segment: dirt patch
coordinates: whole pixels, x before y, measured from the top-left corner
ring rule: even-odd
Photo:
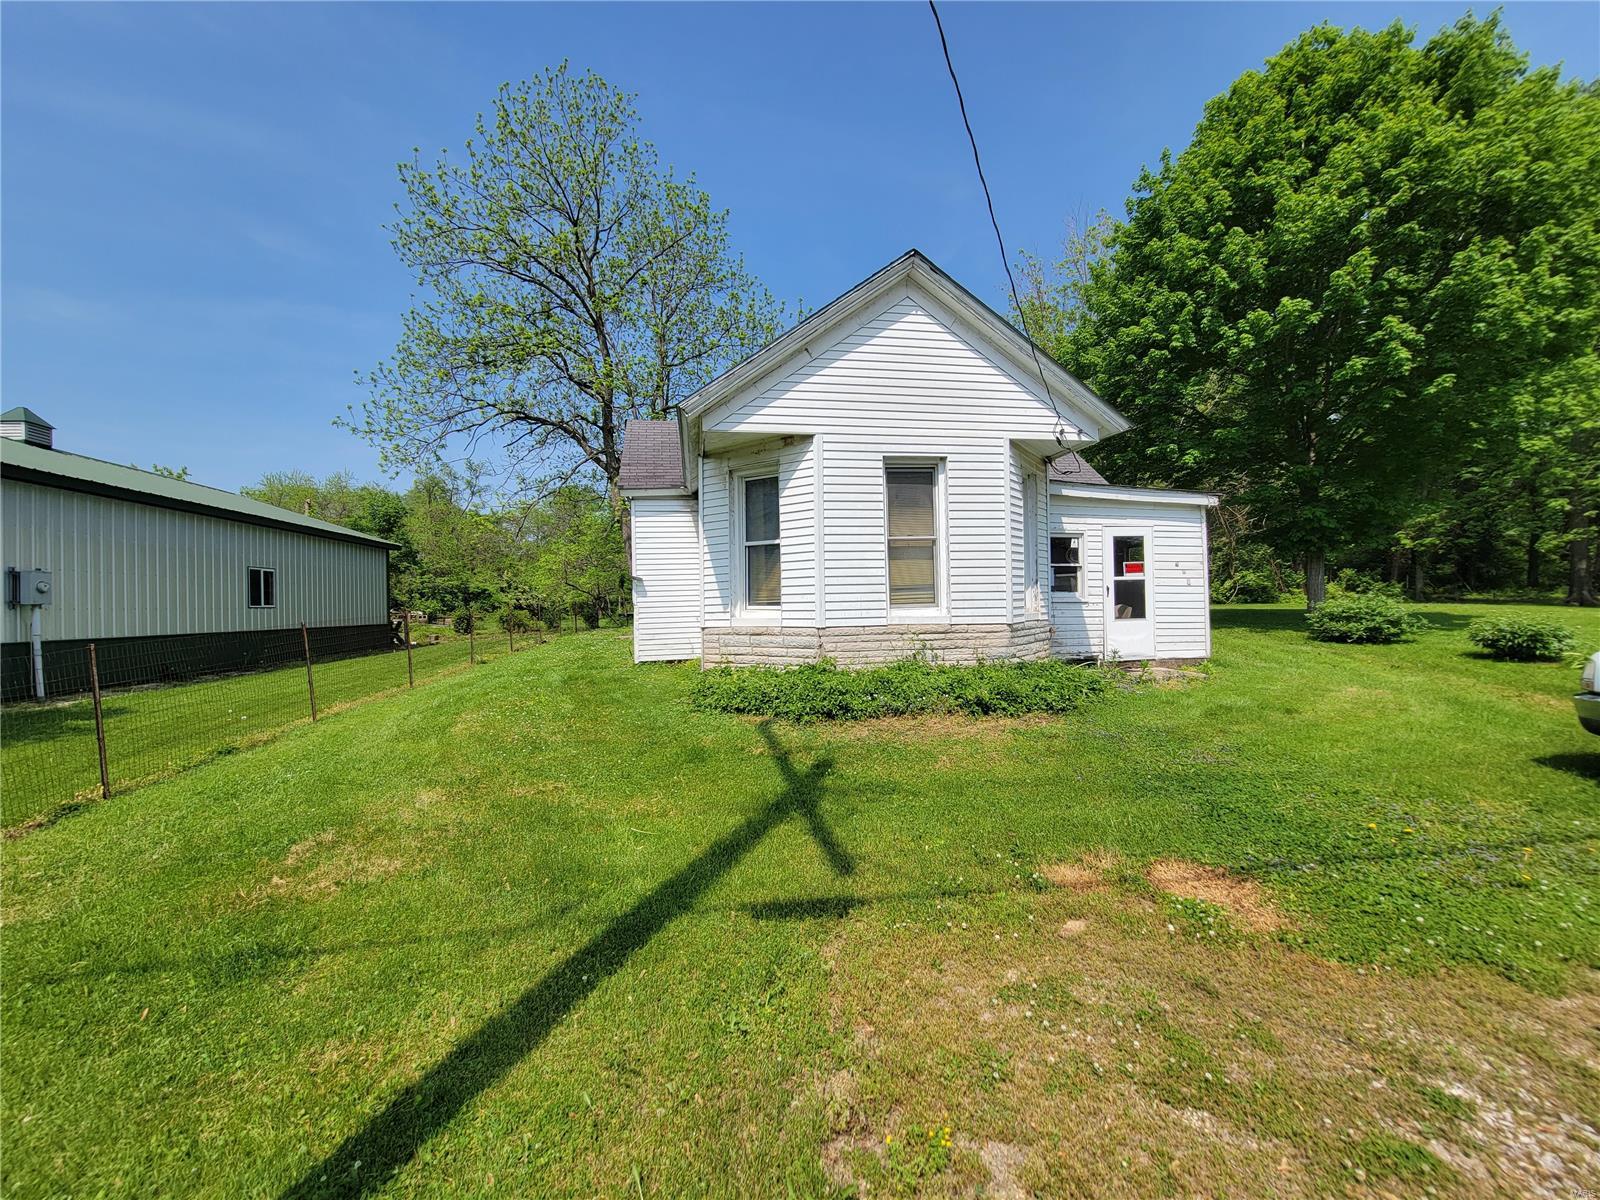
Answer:
[[[1111,851],[1092,851],[1076,860],[1045,865],[1039,873],[1047,880],[1056,886],[1072,892],[1085,893],[1103,890],[1110,886],[1109,875],[1120,867],[1122,859]]]
[[[1171,859],[1154,861],[1146,871],[1146,877],[1153,886],[1172,895],[1217,905],[1248,929],[1259,932],[1270,932],[1289,927],[1290,923],[1271,904],[1257,883],[1231,875],[1224,869]]]
[[[1019,1146],[990,1139],[984,1143],[979,1151],[979,1157],[989,1176],[989,1184],[985,1194],[999,1200],[1027,1200],[1029,1193],[1017,1179],[1026,1158],[1026,1152]]]
[[[337,841],[333,830],[326,830],[294,844],[264,882],[239,893],[247,907],[271,898],[314,900],[332,896],[346,886],[389,878],[401,872],[406,865],[401,859]]]

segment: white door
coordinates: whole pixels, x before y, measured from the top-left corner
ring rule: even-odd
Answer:
[[[1152,658],[1155,652],[1152,580],[1149,573],[1151,530],[1147,527],[1118,526],[1106,529],[1105,561],[1106,570],[1105,597],[1108,654],[1124,660]]]

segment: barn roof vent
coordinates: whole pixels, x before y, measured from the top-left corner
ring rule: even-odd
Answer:
[[[53,426],[36,413],[25,407],[15,407],[0,414],[0,437],[22,441],[48,449],[53,449]]]

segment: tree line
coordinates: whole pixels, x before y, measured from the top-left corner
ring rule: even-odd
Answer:
[[[1300,586],[1312,606],[1322,600],[1333,566],[1351,587],[1403,582],[1417,598],[1431,591],[1558,590],[1568,603],[1594,606],[1600,455],[1600,88],[1529,67],[1497,20],[1467,17],[1420,45],[1400,23],[1376,32],[1315,27],[1207,105],[1189,147],[1141,174],[1121,222],[1102,215],[1071,228],[1059,259],[1024,263],[1030,284],[1020,317],[1050,350],[1136,423],[1088,456],[1115,481],[1208,489],[1224,498],[1212,534],[1221,593]]]
[[[567,618],[592,626],[627,613],[630,589],[620,527],[607,494],[592,486],[568,484],[530,501],[498,502],[474,473],[441,467],[400,490],[357,481],[346,472],[320,479],[298,470],[269,473],[243,495],[394,542],[389,561],[390,604],[434,619],[492,615],[514,626],[555,626]]]

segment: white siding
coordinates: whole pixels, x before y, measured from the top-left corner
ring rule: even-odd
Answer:
[[[943,606],[951,623],[1002,623],[1012,620],[1014,550],[1020,523],[1008,488],[1013,438],[1052,438],[1058,419],[1018,378],[983,354],[934,303],[912,291],[901,294],[830,345],[810,347],[814,356],[764,380],[706,416],[707,434],[825,433],[818,463],[822,492],[822,560],[825,582],[821,625],[880,624],[888,620],[884,513],[885,458],[937,458],[944,463],[945,504]],[[707,545],[707,624],[721,618],[727,593],[726,499],[712,489],[725,489],[725,466],[712,457],[702,481]],[[787,581],[791,556],[785,551],[785,624],[790,623]]]
[[[781,581],[781,604],[778,619],[762,618],[762,625],[811,626],[817,625],[817,447],[820,439],[796,437],[768,441],[737,453],[702,457],[700,464],[700,507],[703,529],[703,614],[706,627],[726,627],[735,622],[736,588],[734,572],[741,559],[739,532],[735,527],[737,506],[730,490],[730,480],[743,472],[771,468],[779,478]]]
[[[386,553],[383,548],[7,479],[0,488],[0,549],[5,565],[53,571],[53,604],[42,613],[46,640],[127,637],[291,628],[303,622],[313,627],[384,624],[388,618]],[[246,571],[252,566],[276,569],[276,608],[249,608]],[[4,610],[4,642],[27,641],[28,611]]]
[[[1084,534],[1083,601],[1052,594],[1051,609],[1055,652],[1067,656],[1102,656],[1104,652],[1105,586],[1104,540],[1106,524],[1125,523],[1149,526],[1152,535],[1147,560],[1156,658],[1204,658],[1210,654],[1209,600],[1205,509],[1200,505],[1101,500],[1054,496],[1050,500],[1050,532]]]
[[[634,622],[633,640],[635,661],[681,660],[699,657],[701,649],[700,541],[696,523],[696,503],[690,498],[641,498],[631,501]]]

